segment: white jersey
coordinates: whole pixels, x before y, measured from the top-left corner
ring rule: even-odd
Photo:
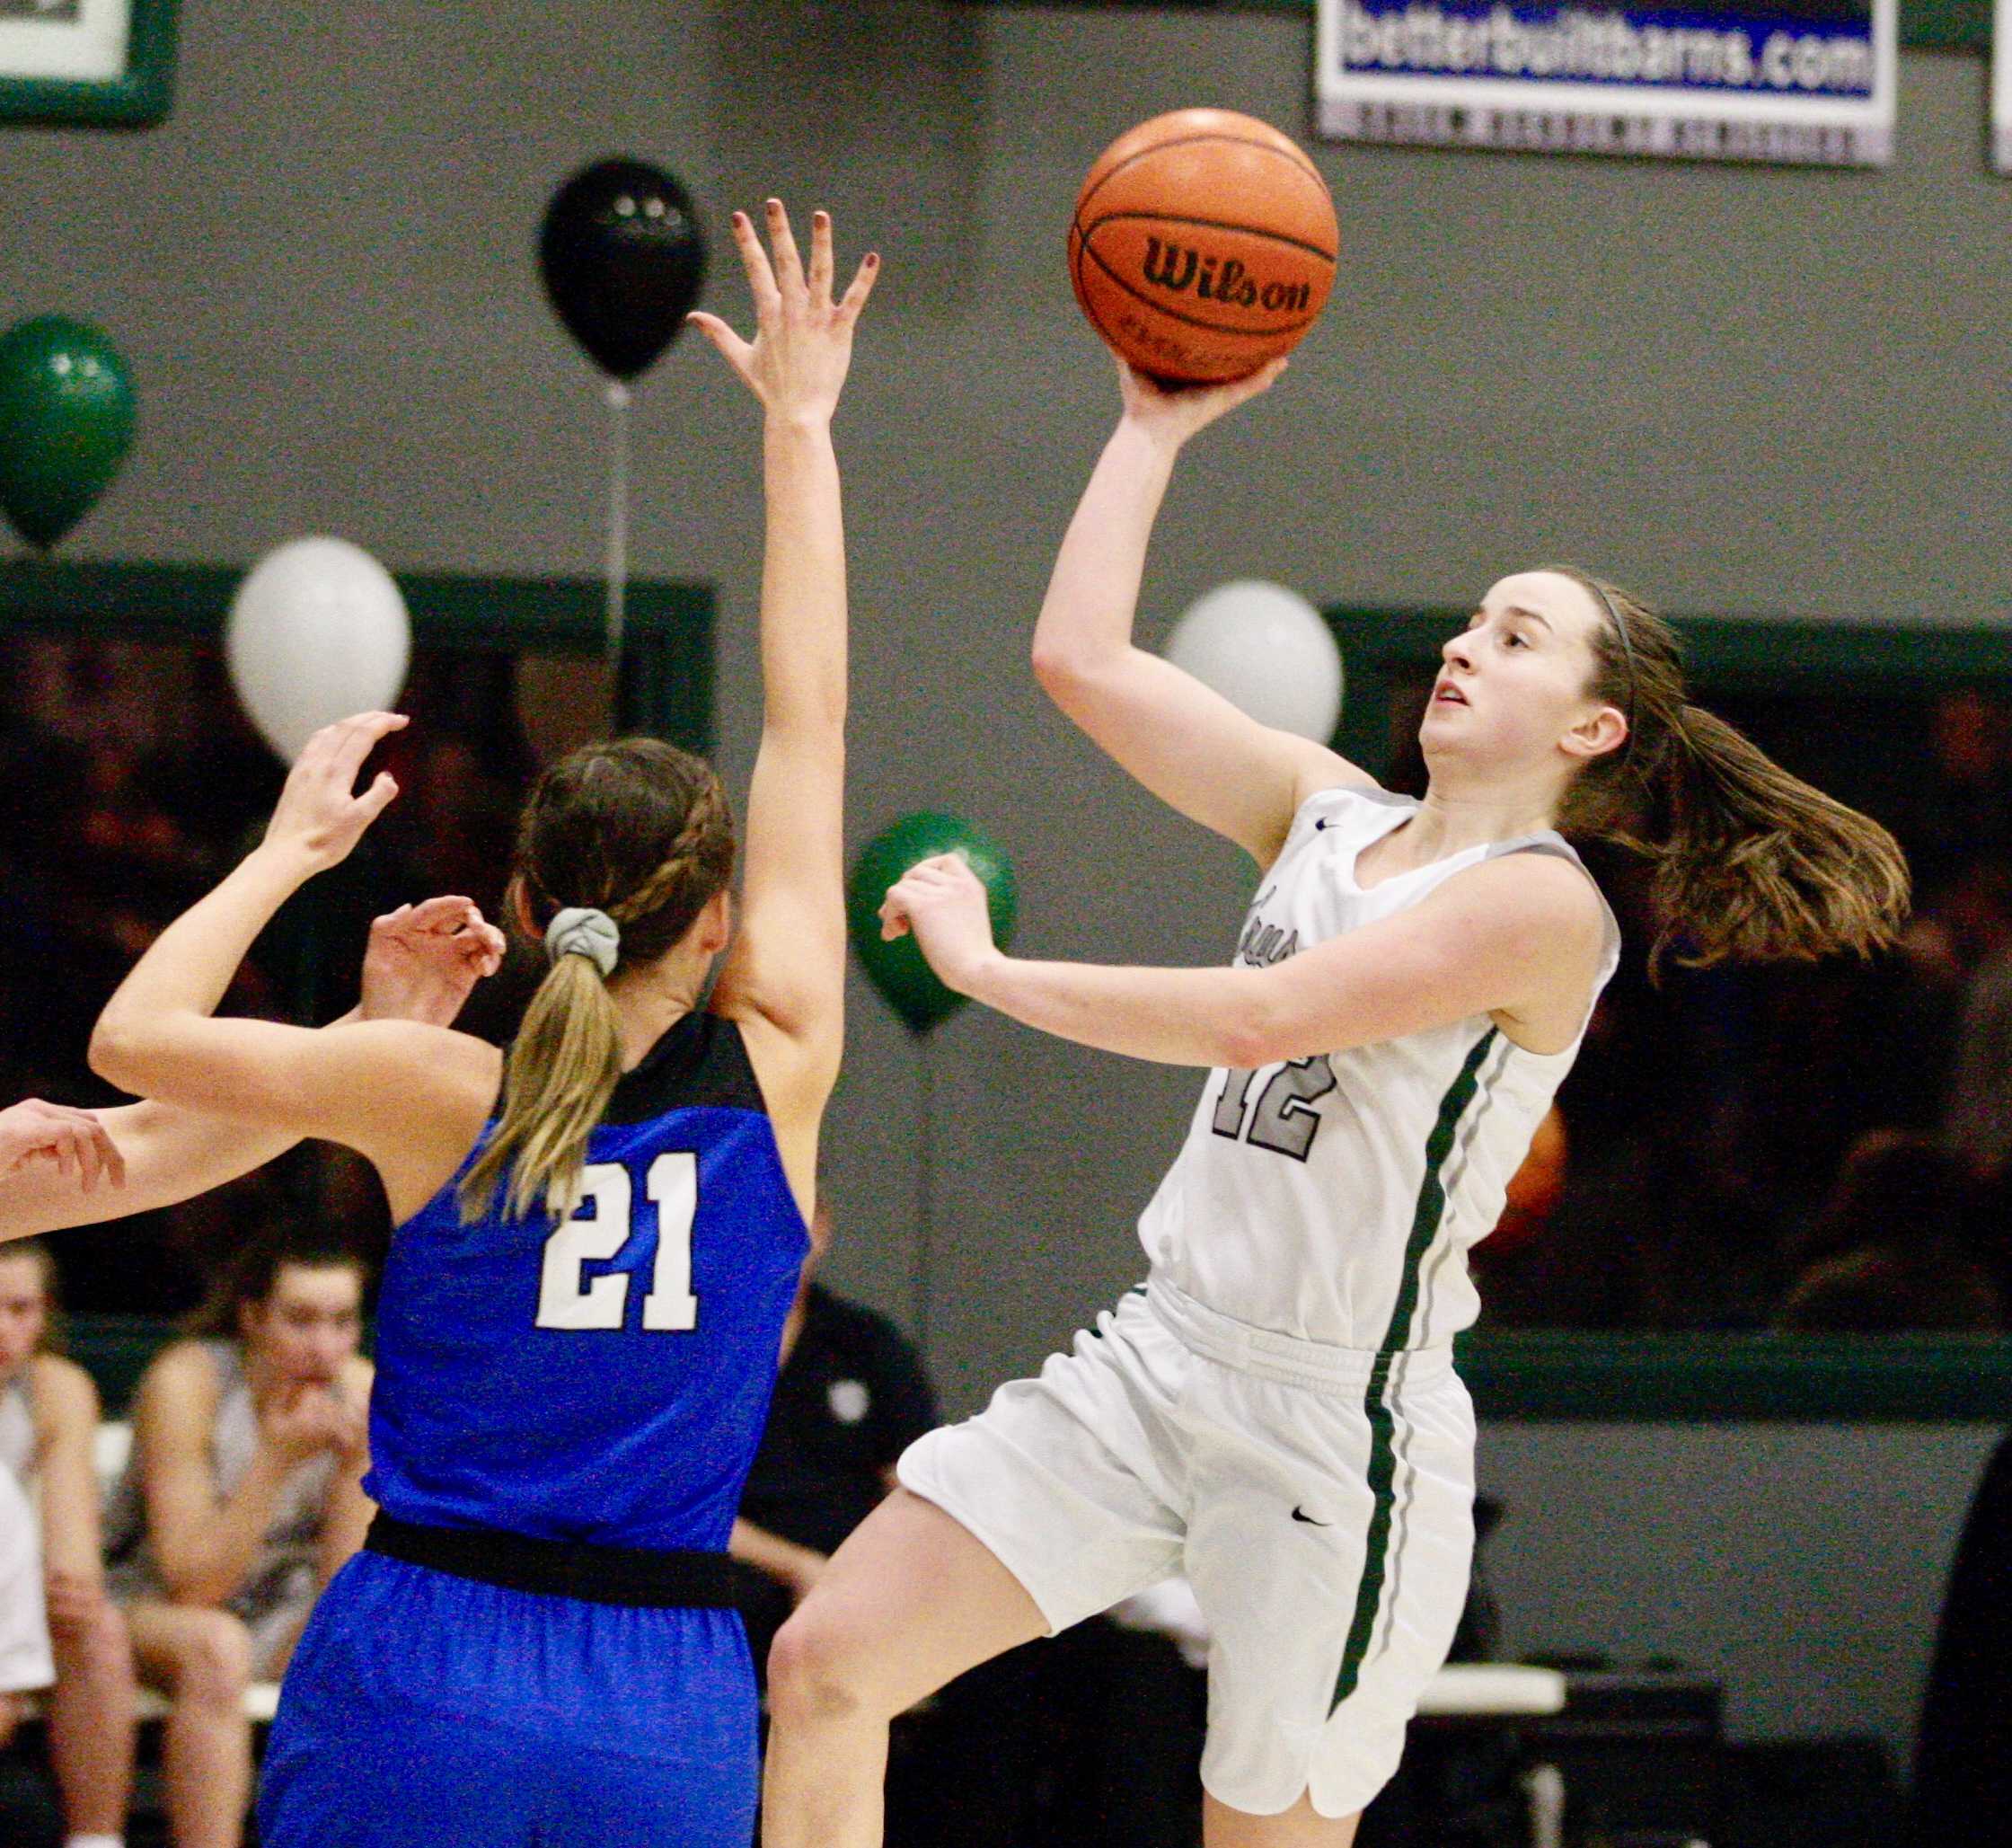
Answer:
[[[1580,1045],[1544,1056],[1518,1048],[1486,1014],[1439,1029],[1333,1054],[1209,1074],[1183,1149],[1143,1215],[1139,1233],[1156,1277],[1218,1314],[1307,1341],[1386,1352],[1442,1346],[1475,1320],[1479,1307],[1465,1254],[1497,1224],[1508,1186]],[[1359,854],[1418,811],[1420,803],[1372,787],[1339,787],[1315,793],[1297,811],[1281,854],[1261,880],[1233,963],[1259,968],[1413,906],[1453,875],[1503,853],[1536,850],[1579,860],[1561,836],[1549,831],[1473,847],[1361,889],[1354,875]],[[1594,997],[1617,967],[1619,933],[1610,910]]]

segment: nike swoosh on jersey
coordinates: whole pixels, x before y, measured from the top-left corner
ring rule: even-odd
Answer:
[[[1330,1526],[1330,1523],[1316,1519],[1305,1513],[1302,1508],[1295,1506],[1292,1516],[1294,1521],[1323,1527]]]

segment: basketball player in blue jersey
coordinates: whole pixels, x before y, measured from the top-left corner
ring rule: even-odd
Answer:
[[[764,407],[767,535],[761,614],[765,718],[749,797],[741,924],[734,931],[728,889],[737,851],[728,803],[709,765],[661,742],[632,738],[577,751],[539,778],[521,821],[508,906],[552,959],[508,1056],[454,1031],[384,1022],[315,1031],[210,1015],[239,959],[272,913],[308,877],[340,861],[396,791],[388,774],[352,793],[370,750],[403,720],[367,713],[318,734],[293,771],[260,848],[157,942],[104,1012],[93,1044],[96,1068],[128,1089],[357,1147],[378,1168],[398,1225],[381,1291],[367,1490],[381,1508],[366,1548],[330,1586],[294,1657],[265,1764],[260,1824],[268,1848],[737,1846],[750,1838],[756,1775],[754,1684],[725,1552],[742,1482],[759,1440],[807,1240],[820,1118],[840,1062],[844,944],[841,834],[847,626],[839,478],[829,430],[878,259],[834,302],[831,223],[816,215],[807,268],[774,200],[766,208],[772,261],[743,214],[733,222],[758,317],[752,344],[710,316],[693,318]]]
[[[772,1650],[765,1834],[772,1848],[874,1848],[887,1720],[984,1658],[1081,1620],[1177,1571],[1188,1577],[1212,1632],[1204,1812],[1207,1848],[1346,1848],[1361,1810],[1394,1770],[1417,1697],[1444,1658],[1465,1596],[1471,1548],[1473,1419],[1450,1344],[1478,1311],[1464,1254],[1489,1228],[1616,961],[1618,931],[1559,827],[1606,832],[1644,795],[1664,930],[1698,958],[1809,956],[1888,942],[1906,907],[1906,869],[1885,831],[1787,774],[1724,722],[1686,703],[1672,632],[1621,593],[1573,570],[1522,571],[1496,582],[1451,638],[1420,734],[1432,783],[1422,803],[1390,792],[1322,745],[1266,729],[1131,639],[1135,604],[1154,517],[1185,440],[1277,376],[1279,367],[1240,385],[1170,393],[1125,375],[1123,412],[1065,537],[1035,636],[1036,673],[1067,715],[1157,796],[1246,849],[1264,871],[1230,968],[1107,968],[1005,957],[992,943],[983,889],[960,860],[924,862],[887,896],[887,931],[911,930],[948,986],[1037,1029],[1107,1051],[1205,1070],[1185,1144],[1140,1222],[1150,1280],[1036,1378],[1002,1386],[983,1415],[922,1438],[899,1462],[900,1488],[841,1547]]]

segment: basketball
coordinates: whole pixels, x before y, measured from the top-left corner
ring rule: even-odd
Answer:
[[[1311,161],[1291,138],[1258,119],[1222,110],[1194,109],[1160,115],[1115,140],[1091,167],[1080,191],[1068,239],[1069,268],[1078,301],[1098,334],[1134,367],[1168,385],[1220,383],[1245,376],[1296,345],[1318,318],[1331,291],[1339,233],[1330,191]]]

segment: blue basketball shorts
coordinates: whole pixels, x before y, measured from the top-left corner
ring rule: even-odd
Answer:
[[[263,1764],[257,1818],[264,1848],[746,1848],[753,1839],[757,1792],[757,1695],[740,1616],[728,1610],[621,1607],[510,1590],[365,1552],[349,1560],[322,1597],[290,1664]]]

